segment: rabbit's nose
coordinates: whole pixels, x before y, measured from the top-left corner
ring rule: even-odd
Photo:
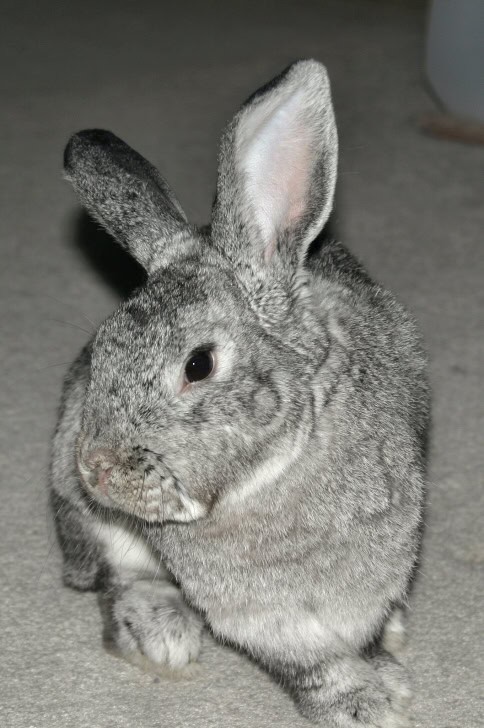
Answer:
[[[99,448],[89,452],[84,459],[85,464],[90,471],[89,476],[90,484],[94,487],[98,487],[105,495],[107,492],[108,482],[112,470],[117,460],[116,455],[113,450],[106,448]]]

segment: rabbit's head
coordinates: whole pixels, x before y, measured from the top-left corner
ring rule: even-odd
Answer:
[[[326,338],[314,315],[304,260],[309,246],[325,224],[331,209],[337,168],[337,138],[326,70],[317,61],[297,62],[246,102],[222,136],[217,189],[210,228],[199,230],[190,225],[169,187],[155,168],[110,132],[94,130],[73,135],[65,151],[65,171],[87,209],[147,270],[147,282],[101,325],[93,342],[91,376],[86,396],[78,456],[79,467],[85,487],[97,501],[151,521],[189,521],[203,516],[226,497],[234,499],[275,478],[297,458],[311,424],[312,380],[326,353]]]

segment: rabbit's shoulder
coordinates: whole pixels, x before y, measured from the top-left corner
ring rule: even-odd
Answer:
[[[358,259],[338,240],[326,238],[321,234],[313,243],[308,251],[307,266],[316,278],[320,278],[338,283],[353,290],[370,291],[377,286]]]

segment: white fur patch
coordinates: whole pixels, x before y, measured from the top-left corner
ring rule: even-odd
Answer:
[[[97,539],[103,543],[106,549],[106,557],[113,568],[120,573],[129,572],[141,577],[146,576],[156,576],[163,578],[166,574],[166,569],[160,562],[160,558],[156,555],[142,534],[125,523],[119,522],[112,523],[99,519],[93,528]]]
[[[178,511],[170,516],[172,520],[180,522],[188,522],[196,520],[206,515],[207,511],[207,507],[204,505],[188,496],[183,489],[179,485],[178,492],[179,499],[184,511]]]
[[[402,609],[395,609],[395,610],[385,626],[383,638],[383,648],[396,657],[405,647],[405,629]]]
[[[209,615],[211,627],[217,635],[223,639],[233,640],[256,653],[260,650],[275,657],[286,658],[290,654],[293,659],[304,661],[318,658],[325,650],[340,647],[341,639],[314,615],[294,610],[280,609],[279,618],[272,608],[267,610],[250,603],[242,610],[223,609],[218,612],[211,610]]]
[[[255,471],[252,476],[243,482],[238,487],[227,494],[224,499],[224,505],[239,505],[265,487],[276,481],[280,477],[290,464],[295,459],[293,453],[289,453],[285,456],[280,456],[274,457],[261,464]]]

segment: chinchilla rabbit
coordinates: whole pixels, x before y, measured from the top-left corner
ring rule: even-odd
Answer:
[[[52,458],[52,504],[64,557],[64,580],[72,588],[99,590],[110,647],[129,660],[154,669],[180,669],[198,657],[203,621],[215,636],[246,651],[291,692],[304,716],[328,726],[406,726],[406,680],[388,645],[402,628],[397,615],[406,598],[419,547],[424,491],[424,449],[429,407],[425,360],[414,321],[392,295],[376,284],[340,242],[317,238],[331,213],[337,168],[337,136],[326,69],[316,61],[299,61],[254,94],[241,108],[222,136],[216,197],[210,227],[198,229],[189,224],[177,200],[157,170],[111,132],[84,130],[71,138],[65,152],[65,172],[86,208],[145,268],[148,280],[101,325],[68,373]]]

